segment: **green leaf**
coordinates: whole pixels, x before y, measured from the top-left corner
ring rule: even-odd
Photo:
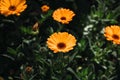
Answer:
[[[79,47],[80,51],[84,51],[86,47],[86,40],[82,39],[81,39],[78,44],[78,49]]]
[[[80,79],[73,69],[70,67],[68,67],[67,70],[73,74],[76,78],[77,80],[81,80]]]
[[[66,80],[72,80],[72,76],[70,75],[66,75]]]
[[[73,62],[73,60],[77,54],[79,52],[77,51],[74,53],[73,54],[69,59],[69,64],[72,60]]]
[[[11,54],[12,55],[17,55],[17,51],[15,49],[8,47],[7,50],[7,52]]]
[[[31,29],[28,27],[20,27],[21,32],[25,34],[31,34],[32,33],[32,29]]]

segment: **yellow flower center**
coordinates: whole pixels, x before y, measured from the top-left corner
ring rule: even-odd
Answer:
[[[66,17],[61,17],[61,20],[66,20]]]
[[[111,36],[115,39],[119,39],[119,37],[120,36],[116,35]]]
[[[57,45],[58,49],[62,49],[66,48],[66,44],[64,43],[58,43]]]
[[[11,6],[10,5],[9,10],[14,11],[16,10],[16,7],[15,6]]]

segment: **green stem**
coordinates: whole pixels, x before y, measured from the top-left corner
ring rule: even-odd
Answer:
[[[63,25],[60,23],[58,23],[59,29],[58,27],[57,32],[59,32],[63,29]]]

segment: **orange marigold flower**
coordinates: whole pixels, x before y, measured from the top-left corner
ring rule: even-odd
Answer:
[[[110,25],[112,26],[107,26],[104,30],[104,36],[105,36],[107,40],[112,41],[113,41],[114,44],[120,44],[120,26],[114,25]]]
[[[76,40],[74,36],[66,32],[57,32],[59,33],[55,33],[50,36],[47,40],[47,44],[50,49],[54,51],[54,53],[61,52],[63,52],[64,53],[69,51],[73,49],[73,48],[76,44]]]
[[[43,5],[41,8],[42,12],[46,12],[51,8],[47,5]]]
[[[54,11],[52,16],[54,20],[55,20],[62,23],[63,24],[69,24],[70,21],[72,21],[72,19],[75,15],[75,13],[69,9],[61,8],[58,9]]]
[[[27,7],[26,2],[26,0],[0,0],[0,10],[1,14],[6,15],[4,16],[15,15],[15,13],[18,17],[22,11],[23,12]]]

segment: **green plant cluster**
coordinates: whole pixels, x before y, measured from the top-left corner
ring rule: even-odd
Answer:
[[[118,0],[27,0],[27,5],[28,5],[27,9],[23,12],[22,12],[20,16],[16,16],[14,15],[6,17],[4,15],[0,15],[0,76],[4,78],[4,80],[119,80],[120,76],[120,46],[118,45],[113,44],[111,41],[107,41],[105,37],[104,38],[104,33],[103,29],[107,26],[112,25],[119,25],[120,20],[120,1]],[[55,53],[47,47],[46,42],[48,37],[55,32],[59,31],[57,30],[64,32],[62,31],[68,32],[72,34],[76,37],[77,41],[76,45],[73,50],[70,51],[66,53]],[[62,24],[62,25],[58,22],[54,20],[53,21],[52,15],[53,11],[61,7],[66,8],[67,8],[74,11],[75,15],[76,14],[72,21],[68,24]],[[49,5],[50,9],[47,13],[43,13],[40,8],[43,4],[45,4]],[[37,21],[39,29],[36,31],[33,30],[33,26]],[[31,67],[31,70],[29,71],[26,70],[27,67]],[[59,26],[63,26],[62,28]]]

